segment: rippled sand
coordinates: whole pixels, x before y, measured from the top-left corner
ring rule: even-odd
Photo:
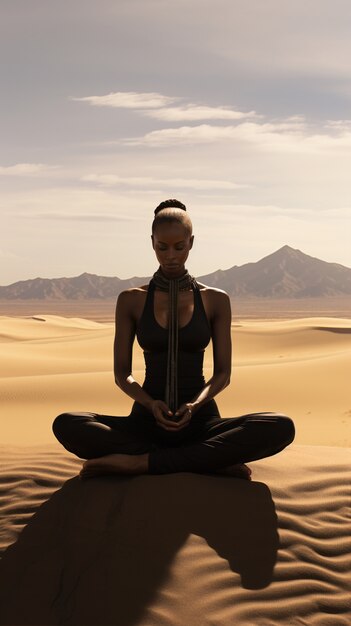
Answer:
[[[115,387],[112,372],[113,325],[82,320],[39,315],[34,318],[0,318],[0,395],[2,410],[0,420],[0,624],[42,624],[174,626],[301,626],[348,626],[351,620],[351,474],[351,457],[349,377],[351,354],[351,320],[325,318],[233,324],[233,371],[231,385],[216,398],[223,417],[259,410],[280,410],[293,417],[296,427],[296,441],[278,455],[250,463],[252,482],[225,476],[184,473],[159,476],[102,476],[83,481],[77,478],[83,461],[63,449],[54,438],[50,426],[56,414],[65,410],[92,410],[120,415],[128,414],[132,401]],[[144,378],[142,351],[135,345],[135,373],[140,383]],[[206,377],[211,372],[211,349],[206,355]]]

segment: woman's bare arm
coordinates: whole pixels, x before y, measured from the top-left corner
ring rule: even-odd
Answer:
[[[115,323],[114,356],[114,375],[117,386],[129,396],[141,404],[150,411],[153,400],[134,379],[132,375],[132,352],[136,329],[135,320],[131,310],[131,300],[133,295],[130,291],[126,290],[120,293],[118,297],[116,306]]]

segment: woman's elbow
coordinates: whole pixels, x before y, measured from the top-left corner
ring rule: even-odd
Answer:
[[[122,389],[122,382],[124,377],[120,373],[116,372],[115,371],[114,377],[116,386]]]
[[[121,389],[124,390],[125,386],[125,385],[128,381],[129,376],[130,378],[130,373],[127,374],[126,372],[115,371],[114,376],[116,385]]]
[[[231,373],[226,371],[221,371],[223,372],[218,372],[217,376],[221,379],[223,386],[223,388],[227,387],[230,383],[230,379]]]
[[[224,385],[225,387],[229,386],[231,377],[231,371],[227,369],[223,371]]]

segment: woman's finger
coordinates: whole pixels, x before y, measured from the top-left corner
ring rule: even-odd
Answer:
[[[172,412],[165,402],[161,401],[160,401],[159,405],[162,411],[167,414],[172,414]]]
[[[186,405],[182,405],[176,412],[174,415],[184,417],[182,416],[187,416],[191,417],[192,413],[192,408]]]
[[[190,415],[186,413],[182,418],[182,419],[177,422],[176,423],[178,427],[182,427],[187,424],[190,423],[191,419],[191,417]]]
[[[177,416],[182,415],[188,413],[192,414],[192,406],[188,404],[182,404],[177,410],[175,414]]]
[[[157,421],[160,425],[168,430],[176,430],[177,428],[177,422],[174,421],[169,419],[165,418],[163,414],[160,412],[157,417]]]
[[[178,425],[177,427],[165,425],[164,423],[158,422],[159,426],[168,431],[174,432],[178,430]]]
[[[176,431],[174,430],[179,430],[185,426],[189,423],[191,419],[191,415],[189,413],[185,413],[183,417],[179,420],[174,422],[171,422],[172,424],[171,430]],[[169,420],[166,420],[167,425],[170,424]]]

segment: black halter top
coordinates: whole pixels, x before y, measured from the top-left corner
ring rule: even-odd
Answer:
[[[193,395],[203,388],[205,381],[203,374],[203,366],[204,352],[211,339],[211,328],[204,307],[201,294],[198,285],[193,285],[194,297],[194,306],[192,318],[185,326],[179,327],[178,336],[178,399],[180,404],[191,400]],[[136,335],[138,342],[144,353],[145,365],[145,379],[142,387],[155,399],[164,399],[166,380],[168,344],[168,329],[161,326],[156,320],[154,310],[154,297],[155,285],[152,279],[150,280],[144,308],[136,329]]]

